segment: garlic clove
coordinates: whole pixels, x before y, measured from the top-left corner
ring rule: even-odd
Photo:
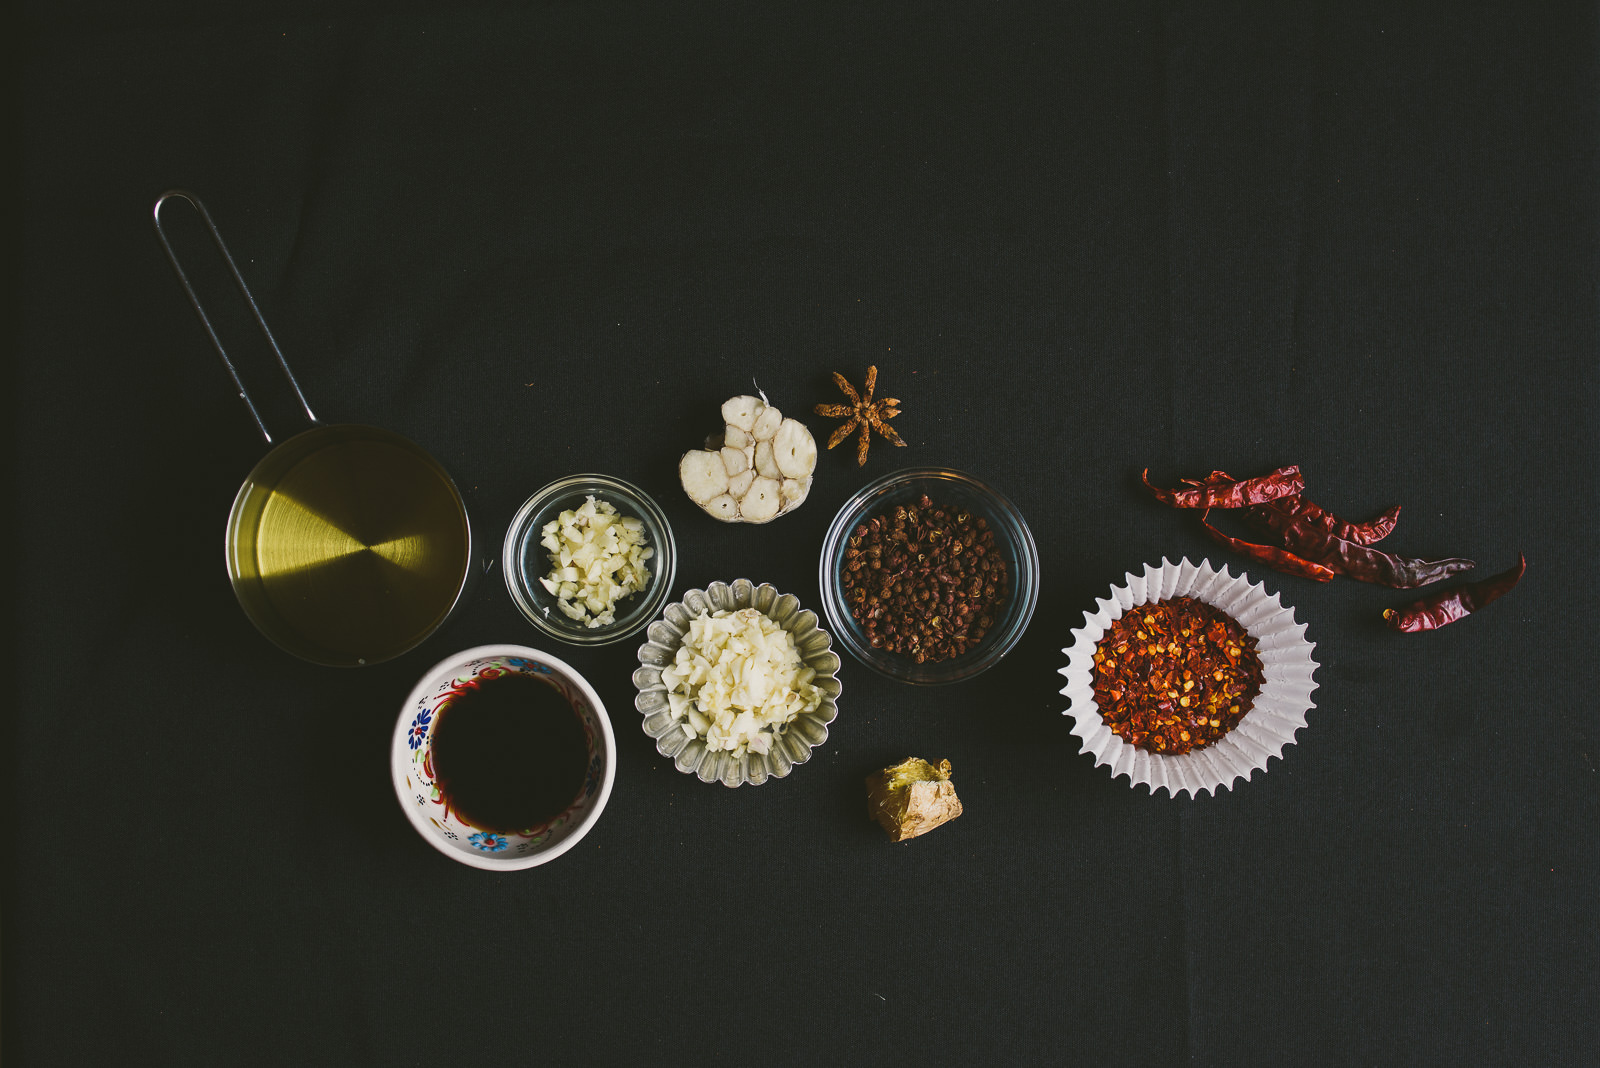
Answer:
[[[715,518],[725,522],[737,522],[740,514],[739,506],[733,497],[726,494],[722,494],[706,502],[702,507]]]
[[[736,396],[723,403],[721,411],[724,423],[746,432],[751,431],[759,416],[766,406],[759,398],[750,396]]]
[[[808,429],[799,421],[789,418],[783,419],[775,434],[773,449],[776,466],[784,476],[797,479],[809,477],[814,471],[817,459],[817,448],[815,440]]]
[[[725,447],[718,452],[727,475],[731,478],[748,470],[751,462],[742,449]]]
[[[777,479],[782,478],[782,473],[777,464],[772,442],[764,441],[755,444],[754,467],[762,477]]]
[[[729,423],[724,429],[723,443],[724,447],[744,448],[753,444],[753,439],[747,431]]]
[[[758,475],[753,469],[747,469],[737,475],[730,477],[728,481],[728,494],[736,499],[743,498]]]
[[[746,520],[760,523],[771,519],[776,516],[782,503],[780,491],[780,483],[770,478],[756,478],[739,502],[739,512]]]
[[[784,478],[780,484],[780,494],[786,505],[803,501],[807,493],[806,486],[801,482],[793,478]]]
[[[726,492],[728,483],[728,476],[720,453],[695,450],[684,454],[680,462],[680,480],[687,495],[698,504],[705,506],[713,499]]]
[[[773,439],[783,419],[782,413],[775,407],[767,406],[759,414],[751,430],[752,436],[758,441]]]

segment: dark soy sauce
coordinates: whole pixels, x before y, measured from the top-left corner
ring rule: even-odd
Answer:
[[[482,681],[477,687],[461,691],[442,706],[432,739],[432,768],[449,810],[464,822],[481,830],[510,833],[532,828],[556,816],[576,799],[585,781],[589,749],[576,710],[555,688],[532,676],[509,674]]]

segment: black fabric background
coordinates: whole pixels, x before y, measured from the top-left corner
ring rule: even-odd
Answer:
[[[1597,1056],[1595,584],[1597,23],[1594,5],[965,3],[638,4],[35,4],[17,44],[22,131],[20,342],[10,375],[11,568],[3,1042],[15,1065],[588,1063],[1583,1064]],[[666,507],[682,548],[678,588],[748,576],[817,602],[817,548],[834,509],[865,480],[904,464],[952,464],[1014,498],[1039,539],[1044,577],[1038,613],[1019,649],[982,679],[940,690],[897,686],[848,661],[831,741],[788,780],[731,791],[677,773],[636,726],[632,646],[551,649],[585,671],[608,705],[621,748],[614,796],[595,832],[555,865],[499,876],[449,863],[409,829],[388,785],[386,750],[399,705],[419,674],[452,651],[492,640],[538,643],[491,569],[456,618],[411,655],[357,672],[304,665],[262,640],[234,604],[220,552],[230,499],[264,448],[160,254],[149,209],[173,185],[206,199],[323,421],[379,424],[415,439],[456,476],[488,564],[520,500],[556,476],[598,470],[640,482]],[[1430,636],[1389,634],[1378,617],[1410,595],[1345,581],[1322,585],[1252,569],[1306,621],[1321,664],[1310,725],[1268,772],[1212,798],[1154,797],[1079,755],[1058,690],[1069,630],[1123,573],[1169,556],[1239,564],[1144,494],[1137,476],[1263,470],[1298,462],[1319,502],[1357,518],[1403,504],[1397,551],[1530,565],[1519,589],[1481,615]],[[791,413],[834,398],[831,370],[858,378],[870,362],[903,403],[907,449],[825,454],[808,504],[761,530],[713,524],[676,490],[674,459],[714,426],[720,400],[757,386]],[[951,759],[967,814],[925,838],[893,846],[864,817],[863,775],[909,754]],[[282,396],[256,359],[256,395]]]

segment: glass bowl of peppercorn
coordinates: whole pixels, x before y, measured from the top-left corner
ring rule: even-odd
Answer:
[[[841,644],[860,662],[883,676],[914,684],[944,684],[974,678],[994,665],[1017,644],[1032,618],[1039,592],[1039,556],[1032,532],[1013,502],[969,474],[945,468],[917,468],[893,472],[865,486],[844,503],[827,530],[818,568],[824,615]]]

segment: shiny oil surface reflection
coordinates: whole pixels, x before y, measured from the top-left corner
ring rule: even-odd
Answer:
[[[241,605],[263,633],[292,653],[324,664],[355,665],[390,659],[417,644],[442,622],[459,598],[466,578],[470,555],[470,529],[458,492],[443,469],[422,451],[401,437],[368,427],[333,426],[314,429],[284,443],[263,460],[240,491],[229,525],[229,568]]]

